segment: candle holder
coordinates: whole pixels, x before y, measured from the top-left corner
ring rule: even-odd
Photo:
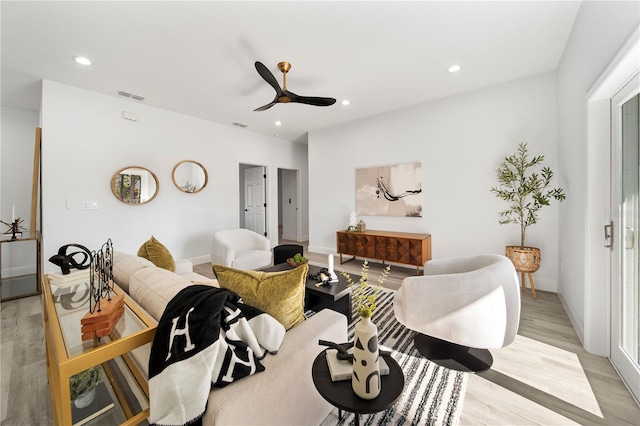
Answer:
[[[329,254],[328,257],[328,270],[330,278],[330,282],[337,282],[339,281],[337,275],[334,270],[334,259],[333,254]]]
[[[11,235],[10,240],[17,240],[18,238],[22,238],[22,231],[27,230],[21,226],[23,220],[19,217],[12,222],[13,223],[8,223],[0,220],[4,225],[8,226],[8,230],[4,232],[4,235]]]

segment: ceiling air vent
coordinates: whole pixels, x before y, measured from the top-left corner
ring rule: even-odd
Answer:
[[[140,101],[142,101],[146,98],[143,96],[139,95],[130,93],[125,91],[119,90],[117,93],[121,96],[129,98]]]
[[[248,127],[248,125],[237,122],[233,122],[232,125],[242,128],[244,128]]]

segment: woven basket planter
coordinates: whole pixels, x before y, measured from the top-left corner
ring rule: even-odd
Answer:
[[[519,272],[523,272],[532,273],[537,271],[540,266],[540,249],[535,247],[506,246],[506,257],[510,259],[514,265],[515,269]]]

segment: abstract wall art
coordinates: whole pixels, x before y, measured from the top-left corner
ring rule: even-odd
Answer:
[[[356,169],[356,210],[358,215],[417,217],[422,217],[422,167],[420,162]]]

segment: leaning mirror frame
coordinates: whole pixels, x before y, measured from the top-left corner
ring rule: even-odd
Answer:
[[[198,193],[208,184],[208,174],[206,168],[201,163],[191,160],[182,160],[173,167],[172,178],[175,186],[180,190],[187,193]],[[185,169],[186,166],[191,166],[191,168]],[[199,173],[199,177],[195,175]]]
[[[113,176],[111,182],[111,188],[113,193],[116,198],[126,204],[133,205],[145,204],[153,200],[157,195],[159,191],[159,182],[157,176],[148,169],[138,166],[130,166],[117,171]]]

